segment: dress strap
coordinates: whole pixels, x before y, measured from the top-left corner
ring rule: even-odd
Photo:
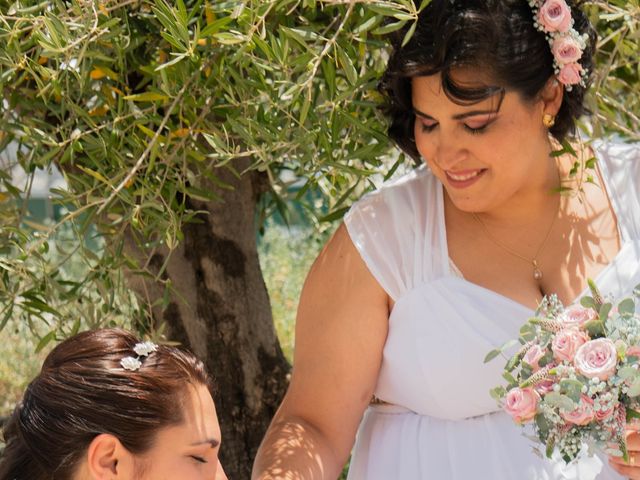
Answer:
[[[345,216],[344,221],[351,239],[371,273],[391,298],[396,301],[407,292],[422,284],[426,283],[449,272],[446,243],[446,237],[441,230],[443,226],[441,193],[441,184],[433,174],[425,167],[421,167],[392,182],[383,184],[381,188],[366,195],[353,205]]]

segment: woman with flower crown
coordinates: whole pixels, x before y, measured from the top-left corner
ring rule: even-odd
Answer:
[[[501,362],[482,363],[486,353],[517,335],[544,295],[555,293],[566,306],[575,303],[586,291],[588,278],[594,279],[602,291],[620,299],[640,283],[640,147],[600,139],[589,145],[575,141],[575,120],[584,113],[583,100],[593,74],[594,30],[574,0],[432,0],[419,16],[415,33],[406,46],[397,41],[380,88],[388,103],[389,136],[420,165],[408,175],[387,183],[355,204],[310,271],[299,304],[292,382],[258,453],[254,467],[254,479],[336,479],[353,448],[349,480],[417,479],[466,480],[473,478],[500,480],[603,479],[640,478],[640,439],[629,432],[629,465],[615,457],[582,455],[567,466],[557,454],[552,460],[534,454],[531,442],[488,394],[502,376]],[[594,178],[598,185],[575,183],[592,157],[596,159]],[[553,154],[563,140],[572,140],[576,153]],[[574,195],[558,195],[559,187],[574,189]],[[576,175],[570,174],[576,160],[580,166]]]
[[[214,403],[209,391],[210,380],[203,364],[191,354],[173,347],[140,341],[132,334],[120,329],[104,329],[81,333],[62,342],[49,353],[38,376],[30,383],[4,430],[3,435],[6,446],[0,457],[0,480],[227,480],[217,456],[221,439]]]

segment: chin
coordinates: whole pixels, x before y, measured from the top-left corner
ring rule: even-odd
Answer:
[[[457,209],[463,212],[470,213],[479,213],[486,210],[486,203],[482,201],[478,201],[476,197],[456,195],[457,192],[452,192],[447,190],[447,195],[452,205]]]

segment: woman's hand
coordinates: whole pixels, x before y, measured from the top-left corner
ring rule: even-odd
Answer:
[[[627,445],[629,460],[628,464],[620,457],[609,456],[609,462],[613,469],[620,474],[632,480],[640,480],[640,434],[636,428],[627,430]]]

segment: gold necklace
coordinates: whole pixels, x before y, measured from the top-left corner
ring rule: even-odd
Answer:
[[[546,244],[560,211],[560,199],[558,205],[558,209],[552,220],[545,236],[543,240],[532,258],[528,258],[522,255],[505,245],[494,237],[488,230],[485,224],[475,212],[472,212],[472,216],[481,226],[487,237],[494,243],[512,255],[525,261],[532,264],[533,268],[533,277],[536,281],[540,281],[543,276],[540,263],[538,261],[538,257]]]

